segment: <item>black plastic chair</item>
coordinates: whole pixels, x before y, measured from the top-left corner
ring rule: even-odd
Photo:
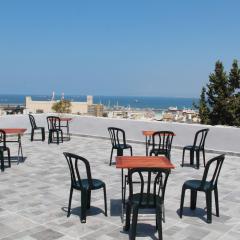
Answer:
[[[0,158],[1,164],[1,171],[4,171],[5,168],[4,163],[4,152],[7,151],[8,157],[8,166],[11,167],[10,151],[10,150],[6,145],[6,134],[4,130],[2,129],[0,129],[0,151],[1,151],[0,155],[2,156],[0,156],[1,160]]]
[[[151,157],[154,153],[155,156],[161,155],[165,155],[169,160],[171,156],[171,148],[174,135],[175,134],[171,131],[156,131],[152,136],[152,148],[150,151],[150,155]]]
[[[45,141],[45,128],[43,127],[38,127],[36,124],[36,123],[35,119],[33,115],[29,114],[29,117],[31,125],[31,141],[35,140],[34,139],[34,134],[35,130],[41,130],[42,137],[42,141]]]
[[[207,212],[207,223],[211,223],[212,221],[212,191],[214,191],[215,198],[216,212],[216,216],[219,217],[219,211],[218,190],[218,186],[217,188],[218,179],[221,169],[225,157],[224,155],[220,155],[208,161],[204,172],[202,180],[189,180],[184,183],[182,189],[180,208],[180,218],[182,218],[184,199],[185,195],[185,191],[186,189],[190,189],[191,193],[191,198],[190,206],[192,210],[196,209],[197,193],[197,191],[200,191],[205,192],[206,196]],[[206,180],[208,179],[208,171],[212,164],[216,164],[213,174],[210,181]]]
[[[112,145],[110,160],[109,166],[110,165],[111,167],[112,161],[113,150],[116,149],[117,151],[117,156],[122,156],[123,154],[123,150],[126,149],[130,149],[131,157],[132,155],[132,146],[128,144],[126,144],[126,139],[124,130],[120,129],[121,128],[109,127],[108,130],[109,132]]]
[[[140,208],[152,208],[156,209],[156,227],[158,231],[159,239],[162,239],[162,210],[164,202],[165,191],[168,178],[169,174],[169,170],[157,169],[137,168],[139,169],[130,169],[128,174],[129,188],[129,196],[128,200],[126,204],[126,223],[124,229],[126,231],[128,231],[130,227],[130,223],[131,211],[132,213],[132,224],[130,238],[132,240],[134,240],[136,236],[137,221],[138,217],[138,212]],[[139,179],[140,185],[134,185],[135,179]],[[147,173],[147,179],[148,180],[144,179],[144,173]],[[134,176],[134,183],[133,180],[133,174]]]
[[[55,143],[55,141],[58,145],[60,141],[60,139],[62,143],[63,141],[63,131],[62,131],[60,122],[61,122],[60,118],[56,116],[48,116],[47,119],[49,135],[48,138],[48,143]],[[55,138],[55,134],[56,132],[56,136]]]
[[[184,166],[184,162],[185,150],[189,150],[190,152],[190,164],[193,165],[194,161],[194,154],[196,151],[196,165],[199,170],[199,165],[200,165],[199,161],[200,157],[200,153],[202,150],[204,165],[205,168],[205,143],[206,137],[208,133],[209,129],[203,129],[196,132],[193,145],[186,146],[183,148],[182,163],[182,167]]]
[[[82,223],[86,223],[86,210],[90,208],[91,198],[91,191],[103,188],[104,196],[105,212],[105,216],[107,216],[107,206],[106,191],[106,187],[104,182],[98,179],[92,179],[90,167],[88,160],[80,156],[73,154],[65,152],[63,153],[67,161],[70,170],[71,178],[71,184],[69,200],[68,211],[68,217],[70,216],[71,204],[73,189],[75,189],[81,191],[81,221]],[[88,178],[81,178],[79,168],[80,170],[80,166],[81,162],[84,166],[86,171],[87,177]]]

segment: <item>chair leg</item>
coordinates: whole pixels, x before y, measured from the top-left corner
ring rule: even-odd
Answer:
[[[207,191],[206,193],[206,197],[207,213],[207,223],[212,223],[212,193],[211,191]]]
[[[63,144],[63,132],[61,130],[61,141]]]
[[[219,217],[219,208],[218,193],[218,189],[217,186],[214,190],[215,200],[216,212],[216,216]]]
[[[190,165],[193,165],[194,163],[194,151],[192,150],[190,150]]]
[[[127,178],[129,176],[125,175],[124,183],[124,187],[123,200],[123,204],[125,204],[126,196],[126,192]]]
[[[130,146],[130,153],[132,157],[133,155],[132,146],[131,148]]]
[[[161,211],[162,209],[162,219],[165,224],[165,208],[164,203],[160,206],[162,207]]]
[[[200,151],[196,151],[196,166],[198,170],[200,166]]]
[[[204,168],[206,166],[205,159],[205,150],[203,148],[202,153],[203,151],[203,156]]]
[[[161,208],[162,210],[162,206],[157,205],[156,208],[156,227],[158,231],[158,239],[161,240],[162,240],[162,212]]]
[[[8,147],[7,151],[8,157],[8,166],[11,167],[11,162],[10,153],[10,149]]]
[[[45,141],[45,129],[43,128],[41,129],[42,133],[42,141]]]
[[[86,223],[86,216],[87,200],[87,191],[81,191],[81,223]]]
[[[114,149],[112,147],[111,151],[110,160],[109,166],[113,165],[112,164],[112,159],[113,151]]]
[[[1,170],[3,173],[4,169],[4,156],[3,151],[0,151],[0,156],[1,166]]]
[[[57,144],[59,144],[59,131],[55,132],[57,133]]]
[[[87,209],[90,209],[91,203],[91,190],[88,190],[87,193]]]
[[[107,216],[107,199],[106,192],[106,188],[105,184],[103,188],[104,196],[104,200],[105,212],[105,216]]]
[[[133,206],[133,210],[132,223],[131,235],[130,239],[133,240],[135,240],[136,236],[137,221],[138,217],[138,208],[137,206]]]
[[[68,208],[68,212],[67,217],[71,216],[70,215],[71,205],[73,190],[72,186],[70,189],[69,201]]]
[[[34,129],[32,129],[31,134],[31,141],[33,141],[34,135]]]
[[[131,206],[129,202],[127,202],[126,207],[126,220],[125,224],[124,231],[128,231],[130,227],[130,223],[131,211]]]
[[[180,218],[182,218],[183,208],[184,203],[185,191],[186,190],[184,186],[182,188],[181,198],[180,207],[180,213],[179,211]]]
[[[192,190],[191,188],[190,197],[190,208],[193,210],[197,209],[196,208],[197,195],[197,191],[196,190]]]
[[[182,162],[182,168],[184,165],[185,151],[187,149],[183,148],[183,149]]]
[[[53,132],[49,131],[48,140],[48,144],[52,142],[52,133]]]
[[[117,151],[117,156],[123,156],[123,149],[122,148],[118,148]]]

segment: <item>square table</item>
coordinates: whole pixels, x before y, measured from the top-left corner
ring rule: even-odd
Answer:
[[[67,137],[68,138],[64,139],[69,141],[70,139],[69,124],[70,121],[72,121],[72,118],[68,117],[60,117],[60,127],[66,128],[67,133]],[[66,124],[61,124],[64,123]]]
[[[146,151],[146,156],[148,156],[149,147],[151,140],[152,135],[157,131],[149,130],[145,130],[143,131],[142,132],[142,133],[145,137]],[[176,136],[175,134],[172,136]]]
[[[23,153],[21,140],[21,136],[25,133],[27,129],[23,128],[0,128],[5,131],[6,135],[6,143],[11,143],[11,142],[15,143],[14,142],[18,143],[18,164],[20,161],[20,154],[21,152],[21,157],[23,162]],[[16,134],[17,138],[18,139],[12,140],[7,140],[7,136],[15,136]]]
[[[123,170],[125,169],[138,168],[153,168],[166,169],[170,169],[168,170],[175,168],[175,167],[167,157],[163,156],[117,156],[116,159],[116,168],[120,168],[121,169],[122,185],[122,211],[121,218],[123,223],[123,218],[124,214],[123,210],[124,208],[124,194],[125,190],[124,185],[124,175]]]

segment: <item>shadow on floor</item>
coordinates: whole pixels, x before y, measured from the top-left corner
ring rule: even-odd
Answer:
[[[87,210],[86,215],[87,216],[94,216],[100,214],[105,214],[104,210],[101,209],[97,207],[91,206],[90,209]],[[79,216],[80,218],[81,214],[81,207],[74,207],[76,208],[72,208],[70,213],[71,215],[69,216],[74,215]],[[67,216],[68,208],[66,207],[62,207],[62,210],[67,213],[66,214]]]
[[[121,199],[110,199],[110,216],[121,216],[122,208],[122,203]]]
[[[148,239],[158,240],[158,234],[156,228],[156,226],[151,224],[143,223],[138,223],[137,226],[136,234],[136,238],[144,238],[148,237]],[[130,227],[129,231],[121,231],[121,233],[128,234],[129,234],[129,240],[131,236],[131,224]],[[156,233],[156,237],[155,235]]]
[[[207,223],[207,216],[206,209],[198,208],[194,209],[196,210],[191,210],[191,208],[189,207],[183,207],[183,211],[182,218],[184,218],[184,216],[191,217],[199,218],[205,222]],[[180,210],[179,208],[176,212],[180,217]]]

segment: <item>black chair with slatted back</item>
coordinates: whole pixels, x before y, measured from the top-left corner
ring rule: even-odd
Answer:
[[[104,182],[98,179],[93,179],[91,173],[90,165],[87,159],[84,158],[80,156],[70,153],[65,152],[63,153],[67,161],[69,167],[71,178],[71,183],[69,200],[68,211],[68,218],[70,215],[71,205],[73,189],[81,191],[81,222],[84,223],[86,222],[86,210],[90,208],[91,198],[91,191],[103,188],[104,197],[105,211],[105,216],[107,216],[107,204],[106,191],[106,187]],[[86,175],[86,178],[81,178],[80,165],[81,164],[83,164]]]
[[[1,157],[0,155],[1,159],[0,158],[1,162],[1,171],[4,171],[5,168],[4,163],[4,152],[7,151],[8,157],[8,166],[11,167],[10,151],[9,147],[6,146],[6,134],[4,130],[2,129],[0,129],[0,145]]]
[[[155,156],[161,155],[165,155],[169,160],[171,156],[171,150],[174,133],[171,131],[157,131],[153,133],[152,138],[152,148],[150,151],[150,155],[151,157],[154,153]]]
[[[216,216],[219,217],[219,208],[218,193],[218,189],[217,182],[218,184],[218,179],[222,166],[225,157],[224,155],[220,155],[208,161],[206,166],[204,172],[202,180],[189,180],[184,183],[182,189],[180,208],[180,216],[182,219],[183,208],[185,193],[186,189],[189,189],[191,192],[191,201],[190,206],[193,211],[196,207],[197,195],[197,191],[200,191],[205,192],[206,196],[207,210],[207,223],[211,223],[212,221],[212,191],[214,191],[215,198],[216,212]],[[215,164],[215,168],[213,167],[214,170],[212,176],[209,177],[209,168]],[[210,177],[210,181],[208,180]]]
[[[185,151],[188,150],[190,151],[190,164],[193,165],[194,161],[194,154],[196,151],[196,166],[199,170],[200,163],[199,162],[200,157],[200,153],[202,150],[204,166],[205,168],[205,142],[207,135],[209,131],[209,129],[203,129],[198,131],[197,131],[195,135],[193,145],[189,145],[184,147],[183,149],[182,162],[182,168],[184,165],[184,161]]]
[[[148,168],[136,168],[134,169],[130,169],[128,174],[129,188],[129,195],[128,200],[126,204],[126,223],[124,229],[126,231],[128,231],[130,227],[130,223],[131,211],[132,213],[132,225],[131,230],[130,239],[134,240],[136,236],[137,221],[138,217],[138,213],[140,208],[154,208],[156,211],[156,227],[158,231],[159,239],[162,239],[162,211],[164,202],[165,192],[166,187],[169,174],[169,170],[165,170],[157,168],[152,169]],[[132,184],[137,180],[139,181],[140,185]]]
[[[42,141],[45,141],[45,128],[43,127],[38,127],[36,124],[36,123],[35,119],[33,115],[29,114],[29,118],[31,125],[31,141],[35,140],[34,139],[34,134],[35,130],[40,130],[41,132],[42,137]]]
[[[55,141],[58,145],[60,141],[60,139],[62,143],[63,141],[63,131],[62,131],[60,122],[61,122],[60,118],[56,116],[48,116],[47,119],[49,135],[48,139],[48,143],[55,143]],[[56,133],[56,137],[55,139],[55,135]]]
[[[130,153],[132,157],[132,146],[126,143],[125,131],[119,128],[113,127],[109,127],[108,130],[110,137],[112,145],[110,160],[109,166],[110,165],[111,167],[112,161],[113,150],[116,149],[117,151],[117,156],[122,156],[123,154],[123,150],[126,149],[130,149]]]

